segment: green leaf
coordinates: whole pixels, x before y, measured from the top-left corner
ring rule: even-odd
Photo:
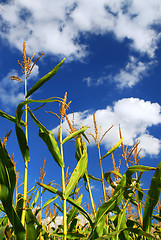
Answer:
[[[88,177],[92,180],[98,181],[102,182],[102,180],[93,176],[94,175],[88,174]]]
[[[101,160],[108,156],[116,150],[120,145],[123,141],[123,138],[121,138],[118,142],[118,143],[113,146],[101,159]]]
[[[77,239],[86,238],[86,236],[82,234],[78,233],[68,233],[67,235],[67,239]],[[64,235],[63,233],[54,233],[53,236],[60,237],[58,238],[62,237],[63,239]]]
[[[26,161],[29,162],[30,160],[30,154],[28,145],[25,134],[20,125],[21,121],[21,118],[24,111],[24,109],[22,109],[26,104],[33,103],[40,103],[57,102],[61,102],[61,100],[57,98],[48,98],[50,99],[38,100],[28,100],[20,103],[17,108],[16,111],[16,126],[15,124],[16,129],[16,133],[20,149],[25,162]]]
[[[78,210],[77,208],[73,206],[68,214],[67,220],[67,224],[68,226],[70,222],[76,217]],[[80,206],[82,201],[83,195],[82,193],[76,201],[75,200],[76,204],[78,204]]]
[[[93,226],[93,222],[91,216],[80,206],[71,198],[69,196],[66,200],[72,205],[76,207],[79,211],[89,222],[91,226]],[[46,189],[50,192],[58,195],[62,198],[63,196],[62,197],[62,192],[57,189],[54,188],[48,185],[42,183],[38,183],[38,185],[39,185]]]
[[[16,123],[15,126],[18,143],[21,151],[21,153],[25,162],[29,162],[30,160],[30,152],[29,148],[25,134],[23,130],[20,126],[20,125]]]
[[[63,99],[61,98],[55,97],[51,97],[51,98],[39,100],[34,100],[30,99],[26,101],[22,102],[17,106],[16,113],[16,120],[20,125],[20,119],[21,121],[22,113],[25,111],[21,109],[27,104],[34,103],[48,103],[55,102],[59,102],[59,103],[63,101]]]
[[[16,122],[16,118],[0,110],[0,116],[7,119],[8,120],[15,123]],[[20,123],[20,125],[25,126],[25,122],[21,120]]]
[[[112,174],[119,176],[117,177],[122,178],[122,176],[119,172],[115,171],[108,171],[110,172],[106,172],[104,175],[104,177],[105,179],[112,188],[116,189],[116,186],[113,182],[111,178],[111,173],[114,173]]]
[[[158,220],[156,221],[161,222],[161,216],[158,215],[160,214],[156,215],[152,215],[152,218]]]
[[[54,135],[52,131],[46,129],[45,126],[42,125],[31,111],[28,107],[28,110],[33,120],[39,128],[39,135],[46,144],[48,148],[49,151],[54,159],[60,167],[64,167],[64,163],[62,158],[60,152],[58,145],[55,139]]]
[[[126,221],[126,215],[127,205],[130,200],[129,198],[128,200],[123,208],[118,215],[117,221],[117,225],[116,230],[119,231],[120,229],[124,229],[127,228]],[[120,239],[129,240],[131,239],[129,236],[128,232],[126,231],[119,233],[116,235],[116,239],[119,239],[120,236]]]
[[[58,198],[58,196],[56,196],[51,198],[46,202],[45,203],[42,207],[43,210],[46,206],[47,206]]]
[[[154,208],[156,205],[159,199],[161,188],[161,162],[160,162],[157,167],[154,174],[153,179],[152,177],[150,188],[148,192],[145,204],[143,216],[143,230],[147,232],[150,232],[151,227],[152,215]]]
[[[24,240],[25,238],[25,231],[17,214],[12,204],[13,202],[13,196],[16,180],[16,175],[14,170],[14,166],[4,145],[3,145],[0,140],[0,199],[3,205],[5,212],[13,226],[15,234],[18,240]]]
[[[56,74],[60,67],[63,63],[65,60],[65,58],[55,67],[47,74],[34,84],[33,86],[28,92],[26,96],[26,98],[27,98],[37,90],[46,82],[50,79]]]
[[[131,177],[133,173],[138,172],[143,172],[156,169],[156,168],[139,165],[135,165],[137,166],[131,166],[123,175],[121,179],[114,192],[112,197],[106,202],[101,205],[98,209],[96,213],[96,216],[94,228],[96,228],[98,224],[107,213],[112,211],[120,204],[123,199],[124,195],[128,188],[132,188],[131,183]]]
[[[26,212],[26,240],[37,240],[37,238],[39,234],[39,232],[41,228],[41,223],[40,225],[38,221],[32,212],[31,209],[28,208]],[[35,225],[37,225],[37,228],[35,228]]]
[[[81,129],[77,131],[72,133],[65,138],[62,142],[62,144],[63,144],[68,141],[75,137],[76,137],[84,132],[85,132],[88,127],[85,127],[81,128]]]
[[[130,228],[120,229],[122,230],[117,230],[103,236],[96,239],[96,240],[100,240],[107,239],[111,238],[117,235],[118,234],[119,234],[124,231],[128,231],[130,234],[131,232],[136,234],[136,235],[148,237],[151,239],[158,239],[158,238],[151,234],[147,233],[144,231],[140,229],[136,228],[132,228],[128,227]],[[131,236],[130,239],[132,240]],[[137,237],[136,239],[138,239]]]
[[[31,204],[30,208],[33,209],[38,200],[39,196],[39,191],[37,191],[36,195],[32,203]]]
[[[68,184],[65,189],[64,197],[66,200],[72,191],[74,187],[78,182],[80,178],[82,178],[85,173],[87,170],[87,166],[88,158],[86,144],[84,147],[83,153],[78,163],[71,176]]]

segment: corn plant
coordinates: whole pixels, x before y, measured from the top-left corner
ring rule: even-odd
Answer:
[[[24,187],[23,194],[17,192],[17,175],[13,158],[10,158],[6,148],[6,143],[10,133],[0,143],[0,199],[1,201],[0,210],[2,214],[0,217],[0,239],[16,239],[21,240],[28,239],[32,240],[41,239],[85,239],[92,240],[96,239],[127,240],[136,239],[140,240],[161,239],[161,230],[160,226],[161,218],[159,201],[161,185],[161,163],[156,167],[152,167],[139,165],[140,157],[138,147],[139,143],[138,141],[129,149],[123,145],[123,139],[120,127],[120,140],[108,151],[103,156],[100,146],[103,138],[107,134],[111,127],[100,137],[100,130],[98,130],[95,114],[93,116],[95,133],[90,133],[96,144],[100,166],[101,178],[98,176],[92,176],[88,171],[88,148],[87,125],[77,130],[73,122],[68,119],[67,111],[71,102],[67,102],[67,92],[63,98],[55,97],[37,100],[30,99],[30,96],[55,75],[63,63],[64,59],[46,75],[39,80],[27,91],[27,79],[29,78],[33,68],[39,59],[44,53],[33,63],[34,54],[31,58],[26,58],[26,47],[24,41],[23,48],[23,59],[22,63],[18,62],[21,67],[25,77],[25,81],[16,76],[11,76],[11,80],[16,80],[24,84],[25,99],[17,107],[15,117],[0,110],[0,116],[14,123],[16,132],[17,139],[22,156],[24,160]],[[37,127],[39,136],[47,147],[47,148],[55,162],[51,164],[57,164],[61,171],[61,186],[44,183],[45,171],[45,159],[41,172],[40,181],[29,190],[27,186],[28,178],[28,166],[30,159],[30,152],[28,138],[28,119],[29,115]],[[55,102],[59,104],[59,113],[52,112],[60,121],[58,133],[58,138],[56,139],[52,131],[39,121],[34,111],[29,107],[33,103],[41,104],[41,108],[46,103],[51,103]],[[64,145],[72,139],[75,143],[75,150],[76,166],[71,174],[65,176],[65,168],[69,162],[64,153]],[[99,206],[96,206],[93,196],[90,181],[98,181],[102,183],[102,193],[104,200]],[[114,152],[120,145],[122,148],[122,156],[125,161],[127,169],[123,175],[119,171],[119,167],[116,167]],[[83,195],[80,191],[79,183],[82,178],[90,200],[92,212],[91,215],[83,205]],[[143,174],[148,171],[154,171],[154,175],[151,181],[150,187],[147,194],[141,187],[141,179]],[[103,169],[102,162],[106,158],[112,157],[113,165],[113,170]],[[60,211],[63,216],[63,223],[51,228],[50,223],[55,223]],[[68,123],[69,127],[69,133],[65,138],[63,135],[63,122],[65,119]],[[43,204],[43,195],[45,191],[53,192],[53,197],[49,199]],[[84,225],[79,224],[79,218],[80,214],[84,217],[85,221]],[[45,215],[49,220],[46,225],[43,222],[43,211],[45,209]],[[112,190],[110,194],[105,190],[108,183]],[[14,191],[16,187],[16,205],[14,202]],[[54,208],[52,211],[50,207],[54,202]],[[21,120],[24,113],[25,115],[25,121]],[[59,198],[60,204],[55,201]],[[114,181],[111,179],[114,175]]]

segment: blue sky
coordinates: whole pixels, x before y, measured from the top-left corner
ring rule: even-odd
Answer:
[[[90,128],[87,133],[94,132],[92,115],[95,111],[98,126],[103,134],[111,125],[115,125],[104,139],[101,146],[103,154],[119,140],[118,127],[120,123],[125,145],[132,146],[139,138],[141,151],[145,156],[139,164],[155,166],[160,162],[161,138],[161,84],[160,80],[161,72],[161,3],[157,0],[138,1],[134,0],[91,0],[47,1],[39,0],[34,5],[32,0],[22,0],[7,1],[0,1],[0,109],[14,115],[18,103],[24,99],[24,93],[23,84],[11,81],[9,76],[14,75],[22,76],[21,70],[16,60],[22,61],[22,53],[23,41],[26,41],[27,54],[30,58],[34,52],[38,57],[44,50],[45,54],[36,65],[28,83],[29,88],[56,65],[65,57],[65,62],[55,77],[45,84],[32,98],[37,99],[45,98],[54,96],[63,97],[66,91],[68,95],[68,100],[72,102],[68,112],[70,118],[75,111],[75,124],[79,127],[87,124]],[[46,183],[51,180],[60,181],[60,171],[47,152],[43,142],[37,136],[39,131],[29,119],[29,144],[31,152],[31,158],[29,174],[31,187],[39,177],[39,172],[45,156],[47,157],[46,166]],[[13,132],[7,144],[10,154],[15,153],[15,161],[20,172],[20,182],[23,178],[23,161],[17,146],[13,124],[4,119],[0,119],[0,138],[2,139],[9,130],[13,128]],[[57,104],[47,105],[36,113],[37,118],[56,134],[59,121],[52,115],[48,115],[45,111],[57,111]],[[89,154],[89,172],[96,176],[100,177],[97,153],[91,138],[91,144],[88,148]],[[66,161],[66,166],[71,166],[70,171],[75,165],[74,154],[68,149],[74,149],[74,144],[70,143],[65,147]],[[103,162],[105,172],[112,169],[111,158]],[[92,186],[96,195],[100,187],[98,184]],[[65,137],[67,127],[65,122],[63,132]],[[119,163],[120,155],[116,154],[117,163]]]

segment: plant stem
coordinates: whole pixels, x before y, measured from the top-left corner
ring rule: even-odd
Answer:
[[[40,213],[40,224],[42,224],[42,194],[43,188],[41,186],[41,192],[40,205],[40,210],[41,208]],[[42,240],[42,232],[40,232],[40,240]],[[43,183],[43,181],[40,182]]]
[[[27,187],[28,171],[28,163],[29,162],[25,161],[25,165],[24,178],[24,187],[23,202],[23,208],[22,212],[21,221],[22,225],[25,226],[25,221],[26,211],[27,195]],[[28,134],[27,119],[27,103],[25,106],[25,132],[26,140],[28,143]],[[25,67],[25,102],[27,99],[26,97],[27,93],[27,70]]]
[[[94,215],[95,218],[96,216],[96,210],[93,198],[91,188],[89,182],[89,178],[87,173],[86,175],[87,183],[90,197],[91,202]]]
[[[99,155],[100,165],[101,171],[102,185],[103,190],[104,202],[106,202],[106,193],[105,188],[104,177],[102,164],[101,155],[99,144],[97,146]]]
[[[63,203],[63,226],[64,240],[68,239],[67,238],[67,212],[66,203],[66,199],[64,198],[65,188],[65,180],[64,171],[64,167],[61,168],[62,174],[62,187]],[[60,144],[61,156],[63,160],[63,153],[62,138],[62,120],[61,118],[60,127]]]

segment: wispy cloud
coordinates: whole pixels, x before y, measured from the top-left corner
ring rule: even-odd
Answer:
[[[126,64],[125,68],[120,69],[119,73],[118,73],[115,75],[110,77],[117,83],[117,87],[121,88],[125,88],[130,87],[130,88],[137,84],[142,78],[144,76],[147,74],[149,69],[156,64],[156,62],[155,60],[145,63],[147,62],[144,62],[140,61],[132,56],[131,56],[128,63]]]
[[[0,23],[0,34],[2,38],[6,38],[13,45],[21,50],[23,40],[25,39],[31,52],[38,52],[43,50],[58,56],[63,55],[71,59],[82,59],[87,53],[86,46],[81,43],[80,38],[80,33],[100,34],[104,35],[112,31],[119,41],[123,41],[125,38],[129,39],[129,46],[141,53],[147,53],[150,57],[154,57],[157,46],[160,36],[154,25],[160,24],[161,18],[161,3],[157,0],[150,0],[146,2],[142,0],[125,1],[123,0],[99,0],[101,1],[93,0],[79,0],[75,2],[74,0],[67,1],[63,0],[59,1],[48,1],[39,0],[35,6],[31,0],[19,0],[15,1],[11,1],[7,4],[0,4],[0,11],[1,18]]]
[[[124,143],[127,145],[132,146],[138,138],[141,141],[140,146],[143,150],[145,154],[155,155],[159,154],[161,147],[161,141],[154,136],[150,134],[150,127],[155,126],[161,123],[161,106],[157,103],[153,103],[136,98],[124,98],[114,103],[113,106],[107,106],[106,109],[100,109],[95,112],[96,120],[99,128],[100,126],[102,135],[110,126],[114,124],[114,126],[107,134],[102,142],[105,146],[108,149],[114,145],[119,139],[119,124],[121,125],[122,133],[124,137]],[[91,128],[87,131],[88,133],[93,132],[94,134],[93,118],[92,114],[89,110],[82,112],[75,112],[75,125],[79,128],[82,126],[88,126]],[[64,121],[63,125],[63,129],[64,134],[67,134],[68,125],[66,121]],[[74,115],[69,113],[68,118],[72,120]],[[57,135],[58,127],[52,130]],[[95,143],[91,140],[93,139],[89,137],[92,145]]]
[[[148,75],[150,69],[154,68],[157,63],[156,59],[155,61],[154,59],[146,62],[147,61],[142,61],[130,55],[129,60],[126,64],[125,67],[121,68],[118,73],[107,73],[106,77],[105,75],[104,77],[105,73],[101,76],[97,78],[93,78],[89,76],[83,79],[84,82],[86,82],[88,87],[94,86],[98,86],[103,84],[107,82],[108,81],[113,83],[115,82],[118,88],[122,88],[120,89],[127,88],[131,88],[135,86],[136,84],[142,80],[142,78]]]
[[[11,107],[15,106],[22,101],[24,101],[24,84],[10,79],[11,76],[17,76],[24,80],[24,76],[19,74],[19,72],[13,69],[0,81],[0,101],[3,106],[9,110]],[[29,79],[28,80],[32,79],[33,80],[39,73],[39,67],[36,65],[35,65]]]

